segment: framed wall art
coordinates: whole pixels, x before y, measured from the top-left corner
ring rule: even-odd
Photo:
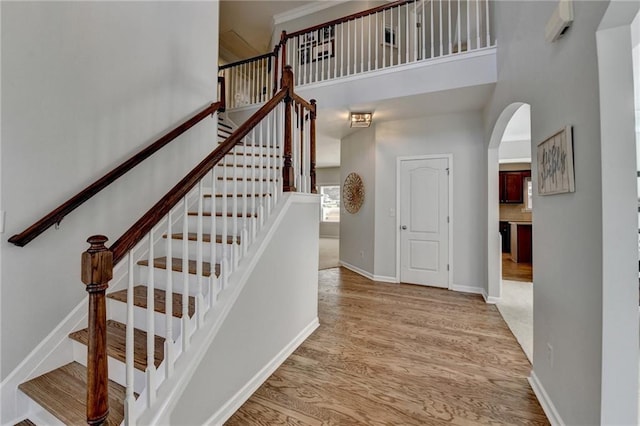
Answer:
[[[538,144],[537,151],[538,195],[549,195],[575,192],[575,183],[573,150],[572,127],[568,126]]]

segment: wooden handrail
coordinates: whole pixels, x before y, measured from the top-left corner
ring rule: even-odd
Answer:
[[[275,56],[275,51],[273,51],[264,54],[249,58],[235,62],[219,66],[219,71],[221,71],[225,69],[253,62]]]
[[[306,101],[305,99],[294,93],[292,96],[293,100],[298,104],[302,105],[305,109],[312,111],[314,115],[316,112],[316,105],[313,100],[310,102]]]
[[[54,224],[59,224],[63,218],[133,168],[208,116],[213,114],[224,105],[220,102],[215,102],[194,115],[118,166],[68,200],[26,229],[20,233],[12,236],[8,241],[20,247],[24,246]]]
[[[134,246],[146,236],[152,229],[211,169],[225,156],[265,117],[282,101],[289,95],[289,86],[283,88],[235,131],[220,145],[177,184],[116,241],[111,245],[110,250],[113,254],[113,261],[116,265]]]
[[[331,26],[343,23],[366,16],[379,12],[391,9],[406,4],[415,2],[417,0],[401,0],[369,9],[329,21],[310,27],[290,33],[286,34],[286,38],[291,38]]]

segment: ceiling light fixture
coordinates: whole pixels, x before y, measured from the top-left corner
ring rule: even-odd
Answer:
[[[355,128],[365,128],[370,126],[372,121],[372,112],[350,112],[350,127]]]

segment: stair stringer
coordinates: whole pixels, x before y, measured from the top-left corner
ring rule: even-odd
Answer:
[[[309,194],[285,193],[265,225],[266,232],[261,233],[230,278],[228,285],[219,295],[216,306],[207,314],[202,328],[193,334],[189,350],[178,357],[172,376],[166,379],[159,388],[155,402],[137,417],[136,424],[185,424],[185,419],[175,420],[175,416],[185,410],[203,419],[190,423],[199,424],[222,421],[233,413],[286,357],[291,352],[318,326],[317,311],[317,280],[319,223],[319,196]],[[241,384],[230,390],[206,374],[206,366],[218,363],[207,361],[208,356],[226,322],[227,317],[233,313],[236,304],[246,302],[242,297],[248,283],[254,284],[266,278],[264,271],[260,271],[263,256],[274,255],[272,244],[278,237],[289,238],[289,252],[278,249],[275,255],[281,262],[270,267],[274,270],[283,271],[287,275],[288,268],[304,269],[307,279],[306,305],[311,307],[300,327],[272,353],[264,354],[264,361],[260,367],[248,373],[250,377]],[[191,382],[204,380],[208,383],[208,390],[203,396],[208,397],[218,390],[223,389],[229,397],[217,404],[195,404],[182,400],[185,392],[189,393],[195,385]],[[302,232],[310,242],[302,251],[299,244]],[[305,225],[291,233],[291,223],[301,223]],[[295,218],[296,210],[304,209],[303,219]],[[297,253],[303,259],[289,259],[286,254]],[[291,274],[291,280],[298,280],[295,274]],[[223,370],[230,371],[228,366],[222,366]],[[207,411],[198,413],[198,409]]]

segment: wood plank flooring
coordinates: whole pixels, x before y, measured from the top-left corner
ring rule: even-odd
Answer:
[[[508,280],[514,281],[531,282],[533,281],[533,269],[531,263],[517,263],[512,260],[510,254],[506,253],[502,253],[502,278]]]
[[[485,304],[481,297],[421,286],[375,283],[343,268],[319,270],[319,316],[321,325],[228,421],[227,425],[263,425],[284,424],[317,425],[338,424],[393,425],[484,424],[543,425],[549,424],[527,381],[531,366],[495,307]]]

